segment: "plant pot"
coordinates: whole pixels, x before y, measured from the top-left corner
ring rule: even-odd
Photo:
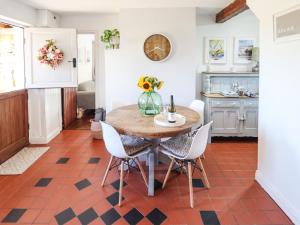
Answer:
[[[110,42],[110,46],[111,44],[112,49],[119,49],[120,38],[118,37],[111,37]]]
[[[160,113],[160,111],[162,104],[162,100],[161,96],[157,93],[153,91],[154,92],[143,92],[140,96],[138,100],[138,105],[140,112],[144,115],[148,116],[152,115],[156,115]]]

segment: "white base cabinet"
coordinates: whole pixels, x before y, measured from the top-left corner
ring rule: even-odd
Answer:
[[[209,121],[213,121],[211,132],[211,136],[222,136],[226,137],[230,136],[245,137],[258,137],[258,98],[211,98],[203,96],[203,100],[205,101],[205,123],[208,123]]]

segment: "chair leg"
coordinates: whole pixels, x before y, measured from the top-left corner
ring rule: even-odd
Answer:
[[[194,204],[193,193],[192,176],[192,167],[191,162],[188,162],[188,176],[189,184],[190,200],[190,207],[193,208],[194,208]]]
[[[201,156],[202,159],[205,159],[205,154],[204,152]]]
[[[199,165],[202,171],[203,175],[206,185],[207,188],[210,188],[210,186],[206,173],[203,165],[200,156],[199,159]]]
[[[171,170],[175,161],[173,157],[172,159],[168,169],[167,173],[162,186],[162,188],[163,190],[165,186],[169,177]]]
[[[143,179],[147,188],[148,188],[147,180],[145,172],[138,158],[133,159],[137,161],[136,162],[139,168]]]
[[[121,170],[120,177],[119,192],[119,206],[121,206],[122,202],[122,197],[123,185],[124,169],[124,160],[121,160]]]
[[[109,171],[112,163],[112,161],[114,157],[111,155],[109,162],[107,167],[102,181],[101,186],[104,186],[105,181],[107,177]]]

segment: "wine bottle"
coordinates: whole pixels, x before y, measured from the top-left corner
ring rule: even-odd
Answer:
[[[176,121],[176,110],[175,108],[173,95],[171,95],[170,100],[170,104],[168,110],[168,122],[171,123],[175,123]]]

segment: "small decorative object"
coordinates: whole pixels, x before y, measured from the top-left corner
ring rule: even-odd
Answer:
[[[260,48],[256,47],[254,49],[253,47],[252,54],[252,60],[255,64],[256,65],[252,68],[252,72],[259,72],[259,49]]]
[[[205,59],[206,63],[211,64],[225,64],[227,61],[227,43],[226,39],[221,37],[217,37],[211,38],[212,37],[207,37],[205,40]]]
[[[298,5],[291,8],[278,13],[274,15],[274,38],[275,42],[284,42],[298,40],[300,39],[300,26],[299,22],[300,18],[300,5]]]
[[[55,40],[51,39],[52,40],[46,40],[46,44],[41,48],[39,50],[38,61],[39,59],[40,63],[46,64],[50,66],[53,69],[57,68],[60,63],[62,63],[63,59],[64,59],[64,55],[63,51],[58,48],[57,47],[55,44]]]
[[[94,121],[98,122],[101,121],[105,121],[106,117],[106,110],[103,108],[97,108],[95,111],[95,117]]]
[[[98,122],[93,120],[90,120],[91,125],[91,129],[92,137],[95,139],[103,139],[102,130],[101,125],[99,121]]]
[[[156,115],[160,113],[160,111],[162,104],[162,99],[160,95],[156,92],[155,93],[155,88],[158,90],[162,87],[164,82],[163,81],[159,81],[156,77],[150,76],[141,76],[138,82],[138,87],[140,87],[144,91],[140,96],[138,100],[138,105],[140,112],[144,115]]]
[[[254,47],[256,43],[255,38],[235,38],[234,53],[234,63],[239,64],[247,64],[252,63],[252,52]]]
[[[170,40],[165,36],[161,34],[153,34],[146,39],[144,43],[144,53],[148,59],[152,60],[153,61],[163,61],[167,59],[170,56],[172,48]]]
[[[120,33],[118,29],[114,29],[110,30],[111,29],[106,29],[105,31],[104,29],[103,35],[101,37],[101,41],[105,43],[106,43],[106,49],[119,49],[120,41]]]
[[[82,119],[83,116],[85,111],[83,108],[77,108],[77,119]]]
[[[177,114],[175,114],[175,121],[174,123],[170,123],[168,120],[167,116],[163,114],[159,114],[154,117],[154,123],[159,126],[166,127],[176,127],[184,125],[186,123],[186,119],[183,115]]]

